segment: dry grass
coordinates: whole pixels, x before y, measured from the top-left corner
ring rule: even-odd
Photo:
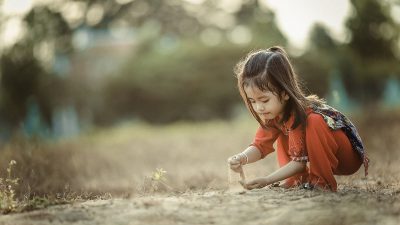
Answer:
[[[54,142],[27,141],[23,139],[16,139],[2,147],[0,154],[1,175],[5,174],[8,163],[11,159],[17,162],[12,175],[19,178],[19,184],[16,188],[17,198],[25,210],[44,206],[83,199],[104,198],[108,196],[123,196],[141,195],[155,192],[181,192],[189,190],[228,189],[228,171],[226,160],[229,156],[238,152],[247,147],[253,137],[257,124],[247,116],[231,122],[215,121],[204,123],[178,123],[161,127],[150,126],[145,124],[127,124],[111,129],[91,132],[76,139]],[[400,155],[398,148],[400,141],[398,137],[400,130],[400,113],[382,113],[357,117],[355,122],[360,131],[371,159],[369,179],[363,179],[362,169],[357,174],[347,177],[338,177],[339,189],[343,191],[365,190],[379,194],[396,194],[400,192],[400,168],[396,165]],[[248,178],[267,174],[277,168],[277,163],[274,154],[259,162],[245,167]],[[157,179],[155,173],[158,167],[168,171]]]

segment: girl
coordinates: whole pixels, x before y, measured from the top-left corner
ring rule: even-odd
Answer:
[[[336,191],[337,185],[334,175],[349,175],[354,173],[364,164],[366,176],[369,161],[360,138],[353,124],[342,114],[333,108],[327,105],[315,95],[306,96],[302,90],[286,53],[282,47],[270,47],[272,48],[251,53],[242,61],[237,64],[236,71],[240,93],[247,107],[260,125],[256,133],[254,140],[250,146],[242,152],[229,158],[228,162],[232,171],[239,172],[242,165],[257,161],[274,151],[273,144],[277,140],[277,156],[280,168],[266,177],[260,177],[242,184],[246,189],[262,188],[267,185],[286,179],[282,186],[287,188],[301,185],[307,188],[315,188]]]

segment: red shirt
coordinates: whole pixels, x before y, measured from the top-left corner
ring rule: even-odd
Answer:
[[[260,126],[257,130],[255,137],[251,145],[257,147],[261,153],[261,158],[263,158],[270,153],[274,151],[273,143],[279,138],[281,142],[287,142],[283,145],[289,147],[285,150],[290,158],[294,161],[308,161],[308,158],[305,143],[305,134],[303,126],[300,123],[295,129],[291,129],[292,125],[294,122],[294,115],[292,114],[287,121],[282,124],[279,123],[278,118],[268,121],[268,128],[265,129]],[[307,110],[307,114],[311,112],[311,110]]]

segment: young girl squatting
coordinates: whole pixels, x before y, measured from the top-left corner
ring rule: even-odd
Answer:
[[[266,50],[249,53],[245,59],[237,64],[235,72],[237,76],[240,93],[248,109],[260,125],[250,146],[242,152],[227,159],[231,169],[236,172],[240,172],[241,166],[258,161],[274,151],[273,143],[277,140],[277,157],[280,168],[268,176],[260,177],[242,184],[247,189],[261,188],[279,181],[286,180],[282,186],[286,188],[302,186],[326,190],[337,191],[337,184],[334,175],[350,175],[356,173],[363,163],[366,176],[368,172],[368,159],[361,140],[355,127],[344,115],[314,95],[306,96],[301,89],[300,84],[287,55],[282,47],[272,47]]]

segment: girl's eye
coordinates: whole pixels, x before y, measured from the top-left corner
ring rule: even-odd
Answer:
[[[268,99],[269,100],[264,100],[261,102],[266,103],[270,100]]]

